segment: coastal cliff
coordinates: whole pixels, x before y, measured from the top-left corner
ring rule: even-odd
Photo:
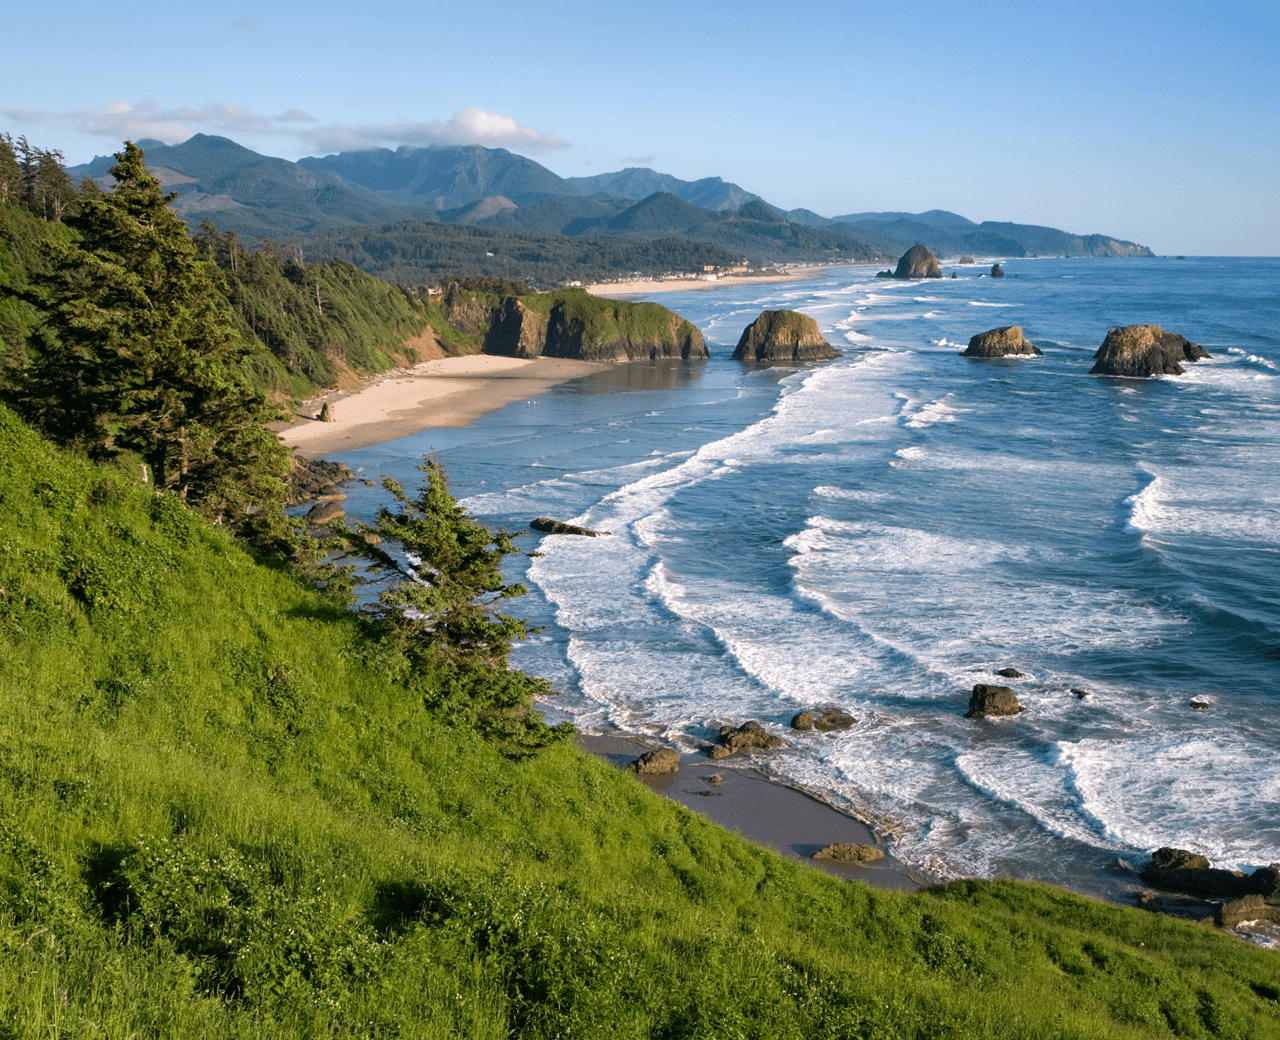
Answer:
[[[620,361],[670,359],[701,359],[709,356],[704,338],[695,325],[659,304],[608,300],[592,296],[579,288],[546,293],[503,295],[467,290],[450,291],[444,304],[448,325],[478,339],[483,353],[522,358],[550,357],[594,361]]]
[[[842,356],[823,337],[815,320],[807,315],[791,310],[766,310],[744,330],[733,355],[733,359],[763,362],[829,360]]]

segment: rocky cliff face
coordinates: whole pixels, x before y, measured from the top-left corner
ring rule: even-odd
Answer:
[[[900,258],[895,271],[878,272],[877,277],[908,279],[927,278],[941,278],[942,275],[938,261],[934,254],[923,244],[917,243]]]
[[[801,313],[787,310],[771,311],[766,310],[744,330],[733,355],[733,359],[763,362],[787,362],[835,359],[841,356],[823,337],[815,320]]]
[[[1095,355],[1096,362],[1089,373],[1131,377],[1146,377],[1156,375],[1182,375],[1186,371],[1180,366],[1183,361],[1197,361],[1211,356],[1200,345],[1190,342],[1180,335],[1168,332],[1158,325],[1135,325],[1112,328],[1108,333],[1101,347]]]
[[[446,300],[449,325],[481,340],[483,353],[532,359],[540,356],[599,361],[651,360],[668,358],[697,359],[709,357],[703,336],[692,323],[658,304],[604,300],[577,289],[524,296],[499,296],[483,293],[458,293]]]
[[[1011,355],[1038,356],[1042,354],[1041,350],[1025,340],[1022,328],[1018,325],[994,329],[975,335],[961,356],[981,358],[997,358]]]

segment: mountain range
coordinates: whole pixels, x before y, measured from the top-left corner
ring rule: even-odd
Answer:
[[[633,244],[672,239],[703,244],[752,261],[767,263],[891,259],[919,240],[941,256],[980,254],[1013,257],[1044,255],[1095,256],[1152,255],[1146,247],[1105,235],[1077,235],[1051,228],[1005,222],[977,222],[941,209],[922,213],[864,212],[826,218],[808,209],[783,210],[719,176],[690,182],[643,167],[586,177],[563,178],[529,158],[476,145],[365,150],[290,161],[259,154],[226,138],[199,134],[178,146],[143,140],[148,166],[177,197],[173,208],[192,226],[208,218],[222,231],[277,240],[323,236],[328,246],[340,245],[349,231],[366,243],[372,228],[406,223],[467,225],[529,235],[608,240]],[[77,180],[88,177],[109,186],[113,157],[105,156],[66,171]]]

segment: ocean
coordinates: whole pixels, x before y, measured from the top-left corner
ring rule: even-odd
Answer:
[[[623,365],[490,414],[463,430],[439,429],[335,457],[369,477],[385,472],[411,484],[424,452],[442,459],[454,492],[482,523],[516,531],[543,514],[613,533],[607,538],[521,536],[519,546],[543,555],[511,562],[531,593],[511,606],[542,630],[515,650],[512,663],[555,684],[544,711],[590,732],[630,732],[692,752],[716,737],[719,725],[757,719],[790,743],[750,763],[877,826],[899,858],[937,880],[965,876],[1035,878],[1106,896],[1117,860],[1136,865],[1164,844],[1196,850],[1220,866],[1250,870],[1280,857],[1280,259],[1059,259],[1003,260],[1007,278],[978,277],[988,266],[943,266],[961,277],[908,283],[874,279],[874,268],[839,268],[808,281],[745,285],[654,297],[700,326],[714,355],[708,362]],[[1212,355],[1179,377],[1132,380],[1087,375],[1109,327],[1157,323],[1203,345]],[[810,366],[747,367],[729,359],[740,333],[763,308],[809,313],[844,358]],[[1044,357],[979,361],[958,356],[976,332],[1018,323]],[[1000,719],[964,719],[972,686],[980,681],[1012,686],[1026,712]],[[846,709],[858,725],[838,735],[791,732],[787,723],[799,710]],[[358,486],[347,504],[352,516],[372,514],[383,493]],[[1026,674],[1010,681],[992,674],[1010,666]]]

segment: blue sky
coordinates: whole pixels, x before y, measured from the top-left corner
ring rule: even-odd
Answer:
[[[181,141],[194,132],[221,133],[259,151],[292,159],[354,147],[464,141],[512,148],[567,176],[645,165],[687,179],[721,175],[785,208],[806,207],[828,216],[857,211],[950,209],[975,220],[1013,220],[1136,240],[1163,254],[1277,255],[1280,246],[1280,3],[861,3],[649,2],[635,5],[495,0],[489,4],[277,2],[106,5],[72,0],[55,11],[27,3],[7,14],[9,44],[0,74],[0,129],[62,151],[71,164],[117,150],[125,137]]]

